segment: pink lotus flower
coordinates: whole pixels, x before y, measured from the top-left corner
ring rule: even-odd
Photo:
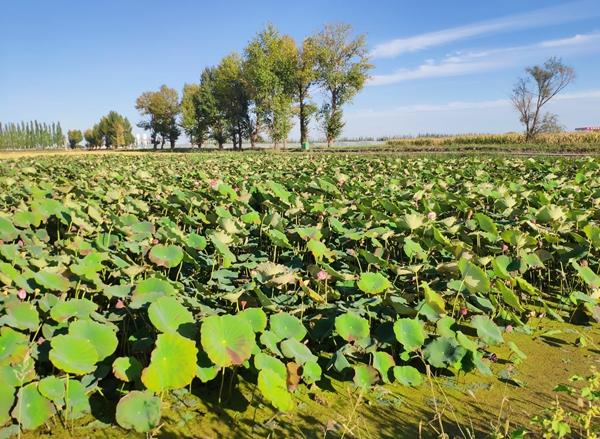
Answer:
[[[317,274],[317,279],[320,281],[324,281],[329,279],[330,278],[329,274],[325,271],[324,270],[320,270]]]
[[[22,288],[18,290],[17,295],[19,299],[24,300],[26,299],[27,293],[23,288]]]
[[[152,240],[152,244],[155,245],[157,245],[159,242],[159,240],[155,238]]]
[[[505,328],[505,332],[509,333],[513,332],[513,326],[509,324]]]
[[[429,220],[434,221],[436,220],[437,216],[436,212],[432,211],[430,211],[427,216]]]
[[[45,338],[41,336],[40,336],[37,341],[38,346],[39,345],[41,345],[45,342]]]
[[[503,244],[502,249],[503,252],[505,253],[509,251],[509,246],[507,244]]]
[[[22,240],[19,240],[17,243],[17,244],[19,247],[23,247],[24,243]]]
[[[581,260],[580,265],[583,267],[588,267],[588,261],[584,259],[585,260]]]
[[[124,302],[120,299],[116,302],[115,308],[117,309],[121,309],[125,308],[125,306]]]
[[[467,316],[468,312],[467,308],[465,307],[464,307],[460,309],[459,314],[463,317]]]
[[[216,190],[218,188],[219,184],[218,180],[214,179],[213,179],[211,180],[210,181],[210,185],[213,190]]]

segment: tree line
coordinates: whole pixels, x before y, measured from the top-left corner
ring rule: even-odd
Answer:
[[[136,108],[144,118],[138,125],[148,131],[154,148],[163,147],[168,142],[173,149],[180,134],[185,133],[193,144],[200,147],[210,139],[221,147],[230,140],[235,149],[241,149],[245,139],[253,147],[267,136],[276,147],[284,145],[293,126],[294,117],[298,118],[301,143],[308,142],[309,122],[315,117],[329,145],[340,136],[344,126],[343,107],[363,88],[372,67],[368,59],[365,35],[353,35],[352,27],[346,23],[326,26],[319,32],[298,43],[289,35],[283,34],[272,25],[268,25],[251,40],[241,53],[234,52],[224,57],[218,65],[206,68],[202,71],[199,82],[184,85],[181,100],[176,89],[163,85],[159,90],[145,92],[136,100]],[[322,93],[322,103],[318,106],[312,98],[316,92]]]
[[[130,146],[135,143],[135,138],[132,132],[132,126],[127,118],[114,111],[112,111],[101,118],[99,122],[82,133],[80,130],[69,130],[67,135],[69,146],[75,148],[85,139],[87,148],[92,149],[96,149],[101,147],[112,148],[117,148]]]
[[[14,123],[0,123],[0,149],[34,149],[56,147],[64,146],[64,136],[60,122],[45,123],[41,123],[36,120],[33,121]]]

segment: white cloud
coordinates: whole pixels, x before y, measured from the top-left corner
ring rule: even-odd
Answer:
[[[371,52],[372,58],[391,58],[406,53],[418,51],[473,37],[514,30],[541,27],[555,24],[571,22],[600,16],[600,3],[596,0],[581,0],[552,7],[538,10],[527,13],[500,18],[413,36],[404,38],[399,38],[376,45]]]
[[[368,109],[351,111],[346,114],[346,126],[343,135],[349,137],[371,136],[375,137],[401,135],[414,135],[428,133],[457,134],[475,132],[486,132],[493,133],[522,130],[518,118],[509,99],[497,99],[480,101],[457,101],[442,103],[408,105],[385,109]],[[600,124],[600,89],[592,89],[560,94],[548,104],[547,110],[558,114],[561,121],[569,130],[579,126],[596,125]]]
[[[428,60],[414,69],[400,69],[390,74],[373,75],[367,84],[375,86],[391,84],[410,80],[430,78],[457,76],[495,70],[511,66],[529,59],[533,56],[538,57],[544,55],[560,56],[584,54],[600,51],[600,33],[580,34],[567,38],[543,41],[535,44],[511,47],[499,48],[476,52],[458,53],[446,57],[440,61]]]

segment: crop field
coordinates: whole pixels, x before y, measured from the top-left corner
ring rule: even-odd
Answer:
[[[370,154],[243,153],[46,155],[0,159],[0,436],[55,437],[369,437],[543,437],[592,437],[599,432],[600,376],[595,372],[600,352],[600,160],[594,158],[448,157],[433,158]]]

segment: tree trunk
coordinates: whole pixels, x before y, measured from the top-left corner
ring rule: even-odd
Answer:
[[[301,91],[299,95],[299,101],[300,109],[299,113],[300,135],[300,143],[302,147],[307,140],[307,126],[306,107],[304,93]]]

